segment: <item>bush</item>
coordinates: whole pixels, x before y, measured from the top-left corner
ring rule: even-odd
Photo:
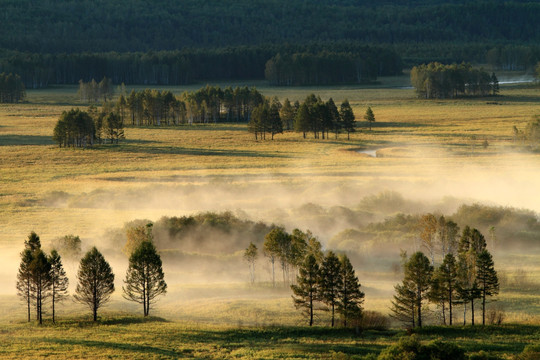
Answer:
[[[359,323],[359,327],[363,330],[387,330],[389,327],[389,321],[388,317],[381,313],[376,311],[365,311],[362,313],[362,317]]]
[[[402,337],[397,344],[389,347],[382,351],[377,360],[464,360],[466,359],[464,350],[458,346],[452,343],[447,343],[437,340],[427,344],[428,345],[422,345],[417,336],[414,335],[409,337]]]
[[[517,358],[517,360],[536,360],[540,359],[540,345],[536,344],[534,345],[529,345],[525,347],[523,351]]]
[[[469,355],[469,360],[499,360],[501,359],[497,356],[484,351],[480,351],[480,352]]]

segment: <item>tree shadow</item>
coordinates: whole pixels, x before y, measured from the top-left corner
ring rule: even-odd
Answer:
[[[288,155],[271,153],[264,153],[253,151],[226,149],[189,148],[169,146],[153,146],[149,147],[126,144],[122,144],[118,145],[107,145],[96,147],[93,150],[102,151],[110,151],[130,153],[136,153],[162,155],[177,155],[200,156],[212,156],[235,157],[247,157],[280,158],[291,158]]]
[[[152,355],[166,356],[174,358],[180,358],[184,355],[182,350],[179,352],[174,350],[145,345],[132,344],[126,343],[103,341],[76,339],[64,339],[46,337],[42,341],[56,344],[64,346],[81,346],[87,348],[92,348],[122,350]]]
[[[48,136],[24,135],[0,135],[0,146],[28,145],[53,145],[52,137]]]

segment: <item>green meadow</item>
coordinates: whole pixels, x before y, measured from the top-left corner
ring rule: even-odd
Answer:
[[[261,82],[248,83],[267,96],[302,101],[310,92],[339,102],[348,98],[357,117],[357,132],[322,140],[290,131],[276,135],[274,140],[256,141],[244,124],[213,124],[167,127],[126,127],[126,139],[118,145],[101,145],[85,149],[58,148],[52,141],[52,130],[62,111],[88,107],[77,99],[76,87],[55,87],[44,90],[29,90],[26,103],[0,106],[0,308],[0,358],[142,358],[271,359],[286,358],[361,359],[394,343],[407,333],[395,322],[386,330],[369,330],[358,334],[353,330],[327,328],[328,314],[321,311],[314,328],[306,327],[303,315],[294,309],[288,288],[272,289],[268,261],[261,257],[257,262],[257,285],[248,286],[248,269],[237,266],[227,275],[197,264],[198,257],[224,265],[243,262],[240,253],[217,255],[191,254],[190,266],[163,262],[169,293],[158,302],[149,320],[138,316],[140,309],[120,297],[127,259],[117,252],[119,246],[106,235],[108,230],[121,228],[125,222],[140,219],[158,220],[161,216],[181,216],[206,211],[232,211],[251,220],[313,230],[326,248],[348,224],[338,219],[327,225],[294,209],[309,204],[325,209],[340,206],[352,209],[368,197],[392,190],[419,204],[417,208],[451,214],[461,203],[479,203],[540,211],[537,193],[540,183],[540,153],[513,135],[513,127],[523,130],[532,116],[540,114],[540,88],[527,85],[502,86],[500,97],[424,101],[416,99],[406,77],[383,78],[378,85],[357,87],[272,88]],[[93,324],[85,308],[68,300],[60,308],[58,325],[47,321],[42,327],[25,322],[25,306],[15,295],[16,272],[23,243],[30,231],[38,232],[46,249],[54,239],[72,233],[80,236],[85,247],[95,244],[108,254],[116,274],[117,290],[112,302],[104,307],[99,324]],[[428,327],[418,331],[421,341],[448,340],[464,347],[470,356],[483,350],[505,359],[513,359],[526,345],[540,342],[540,250],[507,247],[494,253],[496,269],[507,277],[495,306],[505,311],[503,326]],[[377,266],[371,267],[368,253],[352,258],[366,295],[365,309],[387,314],[394,287],[401,277],[392,271],[392,264],[399,263],[399,248],[385,255],[377,252]],[[367,215],[365,222],[384,220],[395,212],[392,208]],[[369,105],[377,117],[371,132],[362,118]],[[185,87],[168,87],[176,94],[201,88],[202,84]],[[73,290],[77,263],[66,266]],[[524,272],[528,281],[518,281]],[[509,244],[513,239],[499,239]]]

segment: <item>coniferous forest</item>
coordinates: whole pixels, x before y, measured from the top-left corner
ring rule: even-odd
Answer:
[[[318,1],[306,3],[296,0],[284,3],[276,1],[208,1],[202,4],[198,1],[164,2],[159,6],[145,1],[80,1],[66,0],[47,2],[9,0],[3,2],[0,30],[4,35],[0,41],[0,72],[19,74],[27,88],[45,87],[51,84],[75,84],[80,80],[88,81],[106,76],[115,83],[172,85],[214,80],[266,79],[273,85],[311,85],[345,83],[360,83],[373,80],[378,76],[398,74],[402,68],[434,61],[445,63],[462,62],[487,63],[498,69],[521,70],[531,67],[540,60],[540,26],[536,15],[540,10],[540,4],[533,1],[461,1],[390,0],[374,2],[341,0],[332,2]]]

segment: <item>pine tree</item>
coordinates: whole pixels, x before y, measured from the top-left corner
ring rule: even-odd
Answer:
[[[297,132],[301,132],[303,133],[303,137],[305,140],[306,136],[306,132],[309,131],[310,127],[310,115],[309,111],[308,106],[306,103],[302,103],[296,113],[294,123],[294,130]]]
[[[271,139],[273,140],[274,139],[274,135],[279,133],[283,133],[283,126],[279,111],[280,106],[279,102],[273,102],[270,107],[269,110],[268,117],[269,115],[269,130],[271,134]]]
[[[471,311],[471,323],[473,326],[475,321],[474,314],[474,301],[481,297],[476,277],[476,261],[478,254],[485,250],[486,246],[486,241],[482,234],[476,229],[472,229],[466,225],[459,242],[458,249],[458,267],[457,272],[459,281],[458,284],[458,290],[459,296],[464,305],[464,325],[466,317],[466,302],[470,303]]]
[[[499,285],[497,273],[494,268],[494,263],[491,254],[486,250],[484,250],[478,254],[476,262],[476,278],[481,295],[482,303],[482,324],[485,325],[485,318],[486,298],[492,296],[497,295],[499,291]]]
[[[52,318],[53,324],[55,321],[55,308],[56,304],[64,300],[68,295],[68,288],[69,282],[62,264],[61,258],[57,251],[53,249],[49,257],[50,267],[51,295],[52,309]]]
[[[50,294],[51,284],[51,276],[50,278],[51,265],[48,258],[41,249],[37,249],[32,254],[32,260],[30,264],[30,270],[32,278],[32,288],[31,297],[34,301],[36,312],[36,318],[39,324],[41,325],[43,321],[43,304]]]
[[[370,132],[372,128],[372,123],[375,122],[375,117],[373,112],[371,108],[372,107],[368,107],[364,116],[364,118],[369,124],[369,128]]]
[[[297,278],[297,285],[290,285],[293,292],[293,298],[294,304],[297,309],[303,309],[304,313],[309,317],[309,326],[313,326],[314,308],[314,303],[320,299],[320,279],[319,281],[320,273],[319,266],[314,256],[309,254],[299,269],[299,274]]]
[[[394,312],[394,317],[398,319],[404,319],[401,321],[409,322],[414,326],[422,327],[422,309],[423,303],[429,298],[429,291],[432,281],[433,268],[428,258],[421,252],[416,252],[403,264],[404,272],[404,277],[402,285],[395,285],[396,293],[394,297],[392,312]],[[414,315],[410,318],[410,314],[416,314],[416,320]]]
[[[331,315],[331,326],[334,327],[335,313],[335,308],[337,304],[339,290],[342,288],[341,265],[339,258],[330,250],[323,261],[320,271],[320,283],[321,299],[323,303],[330,307]]]
[[[94,321],[97,321],[98,310],[109,300],[111,295],[115,291],[114,282],[114,275],[110,266],[103,256],[95,246],[81,259],[78,274],[78,282],[74,299],[80,303],[88,305],[92,312]]]
[[[18,270],[16,287],[18,296],[22,298],[26,302],[27,306],[27,314],[28,322],[32,321],[31,320],[31,303],[32,281],[32,274],[30,269],[30,265],[32,261],[32,251],[27,248],[21,254],[21,262]]]
[[[326,103],[327,108],[330,121],[330,126],[333,130],[335,134],[335,138],[337,139],[340,131],[343,126],[339,112],[332,98],[330,98]]]
[[[433,302],[439,303],[442,305],[443,315],[443,323],[446,324],[445,307],[448,303],[449,317],[449,324],[452,325],[453,319],[453,305],[456,304],[458,287],[457,280],[457,266],[455,258],[452,254],[447,254],[444,259],[442,264],[436,269],[433,275],[433,281],[432,288],[430,291],[430,297]]]
[[[416,300],[415,302],[416,296],[414,290],[411,283],[409,281],[403,280],[403,282],[394,286],[395,292],[392,302],[392,306],[390,309],[392,312],[390,316],[403,323],[408,325],[411,328],[415,328],[416,324]]]
[[[293,128],[294,124],[295,110],[293,106],[291,104],[288,98],[287,97],[284,101],[283,105],[280,110],[280,117],[282,121],[282,125],[285,129],[286,130],[290,130]]]
[[[151,306],[155,301],[156,297],[166,293],[167,286],[164,280],[164,274],[162,268],[162,261],[155,247],[151,241],[144,241],[134,250],[129,259],[129,264],[123,289],[125,298],[132,301],[143,304],[143,313],[145,317],[149,315]]]
[[[341,121],[343,129],[347,132],[348,140],[350,140],[350,133],[355,131],[355,116],[351,107],[348,100],[346,98],[342,103],[340,107],[340,113]]]
[[[342,317],[344,326],[347,326],[347,320],[360,317],[362,312],[362,306],[364,299],[364,293],[360,289],[361,286],[357,277],[356,277],[354,269],[349,259],[345,254],[340,257],[340,287],[338,291],[337,306],[337,311]]]

